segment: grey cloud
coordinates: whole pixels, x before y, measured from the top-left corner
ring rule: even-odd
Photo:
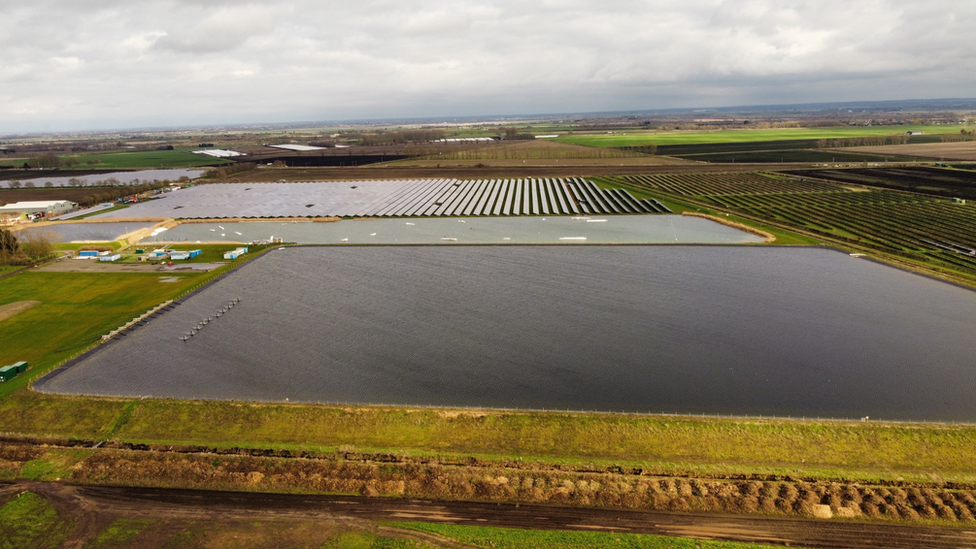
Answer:
[[[976,85],[976,60],[971,54],[971,30],[976,24],[976,3],[952,1],[873,0],[846,4],[828,1],[752,0],[466,0],[365,0],[357,3],[290,0],[275,3],[187,0],[134,3],[126,1],[64,0],[15,5],[0,22],[0,132],[35,128],[151,125],[315,119],[612,110],[757,103],[954,96],[972,96]]]
[[[252,38],[268,34],[273,32],[282,13],[271,5],[255,5],[251,4],[219,7],[209,5],[193,6],[186,15],[197,16],[193,24],[170,23],[164,35],[155,42],[156,47],[192,54],[205,54],[235,50]]]

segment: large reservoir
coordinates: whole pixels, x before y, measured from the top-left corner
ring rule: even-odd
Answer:
[[[826,249],[728,246],[393,246],[347,247],[292,247],[268,252],[137,329],[35,385],[40,391],[73,394],[282,401],[760,415],[917,420],[976,421],[976,338],[972,338],[976,292]]]
[[[702,218],[676,215],[616,215],[612,216],[498,217],[466,218],[369,219],[328,222],[262,221],[236,222],[186,223],[142,240],[144,244],[162,242],[205,242],[220,241],[245,243],[275,238],[302,244],[542,244],[605,243],[695,243],[728,244],[761,243],[764,238]]]

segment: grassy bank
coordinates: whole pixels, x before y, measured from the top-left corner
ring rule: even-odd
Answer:
[[[892,424],[826,421],[738,419],[637,415],[539,412],[474,412],[453,410],[261,404],[165,400],[108,399],[46,395],[22,391],[0,400],[0,416],[4,417],[4,433],[118,441],[138,444],[177,445],[224,449],[238,447],[285,449],[292,453],[352,453],[430,457],[461,463],[472,457],[501,466],[535,463],[598,471],[623,470],[665,475],[690,475],[717,478],[757,475],[819,479],[850,479],[866,481],[952,482],[976,485],[976,476],[971,465],[971,449],[976,443],[976,427],[928,424]]]

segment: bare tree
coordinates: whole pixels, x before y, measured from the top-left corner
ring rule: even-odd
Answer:
[[[0,265],[8,265],[16,262],[17,257],[20,250],[18,240],[11,231],[0,229]]]
[[[43,259],[51,255],[53,251],[52,243],[59,240],[58,234],[54,231],[34,230],[25,231],[20,240],[20,247],[31,260],[36,260]]]

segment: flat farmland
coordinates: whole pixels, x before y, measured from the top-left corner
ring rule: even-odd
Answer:
[[[128,335],[34,385],[41,392],[134,397],[143,396],[200,399],[594,410],[913,419],[970,419],[976,415],[976,377],[969,366],[976,349],[968,320],[976,311],[976,293],[832,251],[806,248],[649,246],[521,247],[391,247],[291,247],[263,255]]]
[[[976,161],[976,140],[951,143],[927,143],[896,145],[855,147],[836,150],[846,152],[856,152],[880,155],[888,155],[909,156],[934,159],[959,160],[966,161]]]
[[[806,140],[903,134],[909,131],[916,131],[931,134],[950,133],[957,134],[962,126],[939,125],[935,126],[922,126],[906,125],[901,126],[844,127],[822,128],[743,129],[739,130],[701,131],[643,131],[611,132],[594,134],[566,135],[558,138],[558,142],[597,147],[624,147],[650,144],[667,145],[702,144],[715,143],[743,143],[762,141]]]
[[[80,163],[97,162],[97,166],[101,169],[128,169],[151,168],[182,168],[219,165],[232,163],[231,161],[179,150],[169,150],[167,151],[141,151],[82,155],[78,157]]]

